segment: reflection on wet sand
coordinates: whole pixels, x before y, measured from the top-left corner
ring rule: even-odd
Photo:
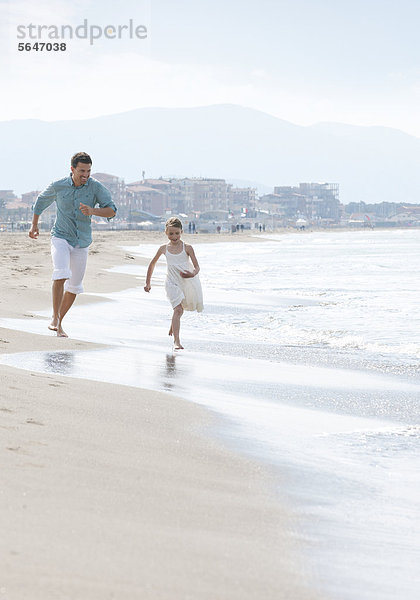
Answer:
[[[175,353],[170,353],[172,354],[167,353],[166,356],[165,366],[162,370],[162,385],[163,389],[173,391],[175,387],[174,382],[169,380],[173,380],[177,377],[176,362],[176,357]]]
[[[102,351],[99,356],[97,350],[92,352],[58,351],[42,352],[30,355],[30,364],[26,364],[25,367],[43,372],[60,375],[104,380],[104,372],[108,373],[105,380],[112,382],[180,393],[184,391],[186,374],[191,374],[191,365],[184,361],[176,362],[182,359],[173,352],[169,353],[132,351],[127,355],[126,351],[119,349],[115,350]]]

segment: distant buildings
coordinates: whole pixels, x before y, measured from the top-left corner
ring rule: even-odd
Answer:
[[[261,210],[280,219],[292,220],[302,216],[310,220],[325,219],[336,222],[340,216],[340,204],[338,198],[338,184],[301,183],[298,187],[275,187],[273,193],[257,198],[256,189],[251,187],[235,187],[220,178],[174,178],[144,179],[126,184],[122,178],[111,174],[98,172],[91,175],[109,189],[114,202],[118,207],[118,218],[126,220],[143,220],[147,215],[161,217],[170,214],[181,214],[197,219],[200,215],[225,214],[249,217],[256,217],[257,211]],[[29,192],[22,195],[22,204],[31,206],[36,200],[38,192]],[[0,195],[0,199],[11,200],[15,198],[12,190],[4,190]]]
[[[193,191],[193,205],[190,210],[197,212],[208,212],[216,210],[227,210],[228,206],[228,185],[224,179],[209,179],[202,178],[191,180]]]
[[[207,212],[217,210],[228,210],[228,194],[229,186],[224,179],[206,178],[183,178],[181,179],[169,179],[170,186],[168,190],[170,200],[169,205],[173,212],[185,214]]]
[[[111,180],[106,178],[104,174],[99,174],[103,177],[99,180],[110,190],[114,200],[127,216],[140,212],[160,216],[171,213],[188,215],[206,213],[217,211],[227,211],[236,206],[246,207],[255,206],[256,190],[252,188],[235,188],[223,179],[209,178],[193,178],[145,179],[127,184],[125,188],[125,198],[117,203],[117,198],[114,194],[111,185]]]
[[[360,213],[372,213],[375,217],[379,218],[386,219],[390,218],[394,216],[400,211],[402,207],[402,203],[395,203],[383,202],[379,204],[369,204],[362,201],[360,202],[352,202],[344,206],[345,214]]]
[[[14,190],[0,190],[0,206],[4,206],[8,203],[10,202],[14,202],[16,200],[16,196],[13,191]]]
[[[243,213],[244,208],[250,211],[255,210],[256,206],[256,189],[249,187],[245,188],[241,188],[229,186],[228,194],[229,204],[229,208],[234,212],[239,212],[240,209]]]
[[[339,200],[339,183],[300,183],[299,186],[300,193],[307,199],[307,216],[312,220],[323,220],[337,223],[340,219],[341,213],[341,206]]]
[[[41,191],[30,191],[32,192],[23,193],[21,198],[22,204],[26,205],[31,207],[35,202],[40,192]]]
[[[400,225],[411,226],[415,226],[420,225],[420,205],[416,204],[396,203],[391,203],[385,202],[377,204],[367,204],[363,202],[353,202],[343,207],[344,211],[342,221],[351,225],[369,224],[372,226],[396,226]]]
[[[149,182],[143,181],[145,182],[134,182],[127,185],[127,199],[128,217],[129,219],[134,218],[136,214],[147,213],[159,216],[163,215],[167,211],[168,203],[168,198],[165,189],[162,189],[162,186],[153,187]]]
[[[335,183],[300,183],[298,187],[286,186],[275,186],[272,194],[267,194],[259,198],[258,204],[260,208],[285,221],[304,217],[307,221],[339,222],[341,214],[341,206],[339,200],[339,184]]]
[[[253,228],[292,226],[341,226],[420,226],[420,204],[390,203],[368,204],[362,201],[343,206],[339,200],[339,184],[304,182],[296,186],[275,186],[272,193],[257,196],[257,189],[250,187],[236,187],[220,178],[185,177],[181,178],[145,178],[126,184],[123,178],[106,173],[94,173],[93,176],[108,188],[118,209],[116,220],[128,223],[161,220],[174,213],[191,222],[200,221],[210,223],[214,229],[219,226]],[[38,195],[39,191],[30,191],[17,198],[12,190],[0,190],[0,221],[26,221],[31,219],[31,208]],[[54,218],[55,204],[43,214],[44,226],[50,226]]]

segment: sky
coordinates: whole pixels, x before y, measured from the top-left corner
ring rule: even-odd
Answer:
[[[182,107],[232,103],[254,108],[299,125],[309,125],[319,122],[341,122],[356,125],[394,127],[420,138],[420,43],[418,39],[420,0],[144,0],[49,0],[0,0],[0,120],[25,119],[59,120],[88,118],[146,107]],[[54,27],[69,25],[74,30],[86,20],[89,27],[109,31],[109,39],[103,35],[91,44],[88,39],[29,39],[28,24]],[[18,42],[33,44],[37,41],[66,43],[66,51],[18,51]],[[129,25],[131,19],[133,26],[147,27],[147,39],[128,38],[128,29],[121,29],[122,39],[110,39],[119,26]]]

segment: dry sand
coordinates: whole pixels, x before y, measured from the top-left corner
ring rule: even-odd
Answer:
[[[0,418],[0,442],[2,483],[0,497],[0,599],[15,600],[126,599],[159,600],[302,599],[318,597],[305,572],[298,545],[292,534],[296,524],[292,515],[281,506],[278,494],[279,478],[258,463],[235,454],[209,435],[216,419],[204,409],[170,395],[121,386],[35,373],[0,365],[1,381]],[[48,232],[31,241],[25,233],[0,234],[1,257],[0,317],[32,318],[30,311],[49,307],[51,269]],[[85,291],[101,293],[139,285],[131,276],[106,272],[106,268],[133,260],[118,244],[162,243],[162,234],[131,232],[95,233],[85,281]],[[90,344],[81,341],[0,329],[0,351],[10,353],[19,351],[92,348]],[[241,234],[236,236],[194,236],[194,242],[258,240]],[[96,298],[81,295],[76,302],[92,302]]]

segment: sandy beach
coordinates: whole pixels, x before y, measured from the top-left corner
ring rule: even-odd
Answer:
[[[293,535],[296,525],[293,514],[283,508],[278,493],[278,483],[270,469],[227,448],[211,434],[217,419],[209,411],[168,394],[0,366],[2,384],[0,410],[2,467],[0,560],[3,566],[0,584],[0,598],[33,600],[129,598],[151,600],[307,599],[318,597],[303,564],[301,551]],[[0,318],[33,318],[32,312],[49,308],[51,267],[48,233],[43,232],[38,240],[30,240],[26,233],[0,234],[2,291],[0,298]],[[133,259],[121,246],[147,242],[162,243],[162,234],[133,232],[95,232],[85,282],[86,294],[77,299],[78,304],[102,300],[93,295],[138,286],[131,275],[105,271],[115,265],[129,264]],[[7,353],[47,350],[87,350],[96,347],[87,342],[0,328],[0,352]],[[243,233],[237,236],[194,236],[195,243],[213,241],[259,241]]]

